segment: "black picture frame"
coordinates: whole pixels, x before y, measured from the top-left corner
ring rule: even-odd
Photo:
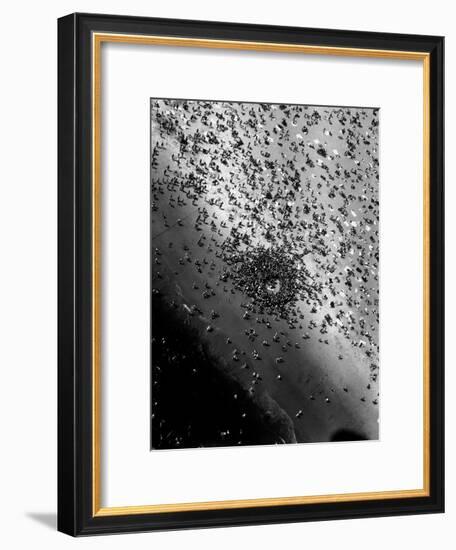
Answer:
[[[58,364],[58,529],[72,536],[173,529],[262,524],[444,512],[444,167],[444,41],[442,37],[242,24],[88,14],[71,14],[58,20]],[[427,495],[411,498],[384,498],[363,500],[219,509],[109,515],[94,515],[93,458],[93,315],[92,214],[93,210],[92,133],[92,36],[94,32],[256,42],[367,49],[402,52],[420,52],[429,54],[429,121],[429,301],[429,490]]]

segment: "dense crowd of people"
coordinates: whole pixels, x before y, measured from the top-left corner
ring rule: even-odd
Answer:
[[[153,264],[152,289],[158,293],[164,276],[160,269],[165,252],[162,235],[170,236],[166,245],[170,251],[175,245],[172,240],[173,228],[177,226],[195,234],[195,247],[186,245],[179,260],[180,265],[193,265],[198,277],[192,287],[201,294],[198,303],[184,304],[190,314],[210,315],[207,334],[216,328],[219,313],[209,303],[216,293],[240,293],[245,296],[238,313],[240,319],[253,319],[271,329],[271,337],[259,344],[277,347],[276,360],[280,364],[290,342],[297,347],[304,340],[315,339],[322,345],[330,345],[326,333],[335,331],[368,359],[371,382],[376,383],[378,374],[379,274],[379,206],[378,109],[163,99],[152,99],[151,180],[152,216],[162,220],[162,230],[152,235]],[[273,324],[280,319],[286,322],[291,335],[282,339]],[[255,341],[255,327],[248,327],[249,339]],[[211,276],[201,288],[199,280],[207,274]],[[170,300],[176,305],[180,299],[177,295]],[[239,353],[233,353],[233,360],[239,360]],[[370,400],[377,405],[377,394]],[[261,355],[258,347],[253,358]],[[218,288],[211,283],[215,276]]]

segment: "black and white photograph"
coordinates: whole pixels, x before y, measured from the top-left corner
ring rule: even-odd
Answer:
[[[379,256],[380,248],[379,217],[379,108],[372,106],[337,106],[188,99],[152,98],[150,102],[151,294],[151,450],[353,441],[379,439],[380,380],[379,365]]]

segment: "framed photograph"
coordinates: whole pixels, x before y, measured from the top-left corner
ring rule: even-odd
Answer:
[[[444,508],[444,400],[443,95],[444,41],[442,37],[83,14],[72,14],[58,20],[59,272],[58,529],[77,535],[442,512]]]

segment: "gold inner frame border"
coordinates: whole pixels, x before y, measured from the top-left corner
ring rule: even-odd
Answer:
[[[364,501],[425,497],[430,496],[430,289],[429,285],[430,245],[430,54],[422,52],[319,46],[300,44],[277,43],[123,34],[93,32],[92,38],[92,213],[92,400],[92,517],[228,509]],[[101,307],[101,47],[103,43],[113,43],[202,48],[305,54],[421,61],[423,70],[423,487],[419,489],[267,498],[129,506],[103,507],[101,502]]]

